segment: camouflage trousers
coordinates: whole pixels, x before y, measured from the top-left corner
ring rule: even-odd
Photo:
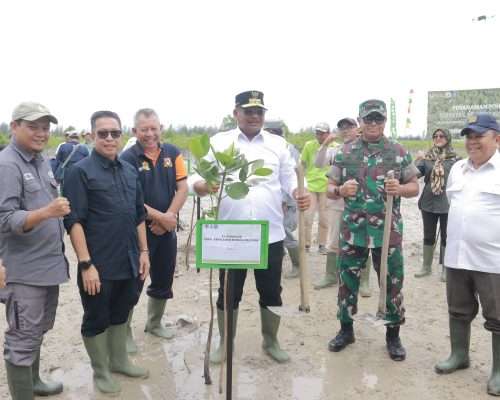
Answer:
[[[371,249],[373,265],[379,277],[381,254],[381,248],[368,248],[351,245],[341,240],[340,256],[338,260],[339,276],[338,307],[337,318],[343,323],[353,323],[352,316],[357,313],[358,294],[360,279],[361,268],[364,268],[368,256]],[[389,247],[387,282],[386,319],[391,322],[387,325],[394,326],[403,324],[405,319],[405,310],[403,304],[403,297],[402,290],[404,277],[403,262],[403,257],[401,245]]]

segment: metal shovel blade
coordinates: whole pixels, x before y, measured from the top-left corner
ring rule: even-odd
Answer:
[[[295,306],[285,305],[287,306],[267,306],[267,309],[277,315],[281,317],[297,317],[307,315],[308,311],[305,312],[300,310]]]
[[[391,322],[392,321],[385,319],[385,315],[378,313],[374,315],[370,313],[366,313],[358,315],[352,316],[353,321],[368,323],[376,327],[385,325]]]

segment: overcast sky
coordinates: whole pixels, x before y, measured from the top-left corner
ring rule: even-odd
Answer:
[[[143,106],[157,109],[164,125],[220,125],[223,117],[232,111],[235,94],[250,88],[264,91],[270,117],[282,117],[293,131],[324,120],[333,124],[341,117],[356,115],[359,102],[368,98],[395,99],[400,133],[404,131],[409,89],[416,90],[412,107],[413,133],[420,134],[426,125],[427,90],[440,90],[500,87],[500,2],[496,0],[373,1],[365,0],[334,1],[228,0],[117,1],[113,0],[1,0],[0,5],[0,40],[3,57],[0,66],[0,121],[9,121],[15,104],[25,100],[39,101],[48,106],[63,126],[73,125],[80,129],[88,129],[90,113],[99,109],[110,109],[119,113],[125,125],[131,125],[134,111]],[[492,19],[476,23],[471,20],[480,15],[497,15]]]

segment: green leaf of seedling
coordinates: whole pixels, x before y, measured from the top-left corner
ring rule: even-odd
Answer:
[[[236,182],[230,184],[226,186],[226,192],[229,197],[236,200],[242,199],[247,195],[249,191],[249,187],[243,182]]]
[[[257,169],[263,167],[264,165],[264,160],[260,159],[258,159],[249,163],[250,166],[250,163],[252,167],[251,168],[252,173]]]
[[[190,151],[196,159],[200,159],[204,157],[208,154],[210,147],[210,143],[209,138],[207,134],[196,136],[189,140],[188,145]]]
[[[234,162],[233,158],[232,156],[227,154],[224,152],[216,152],[215,155],[216,158],[220,163],[223,167],[228,168],[232,166]]]
[[[253,175],[260,176],[267,176],[272,174],[273,170],[269,168],[261,167],[262,168],[258,168],[253,171]]]
[[[242,166],[239,172],[239,178],[241,182],[245,182],[247,180],[248,174],[248,164],[246,164]]]

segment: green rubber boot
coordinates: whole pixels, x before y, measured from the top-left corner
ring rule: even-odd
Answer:
[[[93,372],[93,379],[96,386],[101,392],[111,394],[120,392],[121,388],[119,382],[115,380],[111,374],[109,363],[108,334],[108,329],[106,331],[96,336],[90,337],[83,337],[83,340],[85,347],[90,359]]]
[[[166,299],[157,299],[149,296],[148,300],[147,311],[148,317],[145,329],[144,331],[156,336],[167,339],[172,339],[175,335],[174,329],[168,329],[161,324],[161,320],[165,310],[166,304]]]
[[[285,351],[281,349],[279,343],[277,339],[277,334],[279,329],[280,321],[280,317],[267,309],[260,307],[263,341],[262,345],[265,352],[272,358],[279,363],[283,363],[289,361],[290,357]]]
[[[126,349],[127,333],[127,323],[117,325],[111,325],[108,329],[109,362],[111,372],[119,373],[134,378],[146,378],[150,375],[148,370],[139,366],[134,365],[130,360]]]
[[[134,309],[132,308],[129,313],[129,315],[127,321],[127,340],[126,345],[127,351],[129,354],[133,354],[137,353],[138,349],[134,339],[131,326],[131,322],[133,317]]]
[[[289,256],[291,260],[292,266],[291,270],[284,275],[285,279],[290,279],[295,278],[299,276],[299,248],[297,247],[293,247],[291,248],[287,247],[287,251]]]
[[[368,257],[364,268],[361,269],[360,274],[360,282],[359,293],[362,297],[366,298],[371,297],[372,293],[371,294],[370,283],[370,274],[372,266],[372,264],[371,257]]]
[[[33,388],[32,367],[17,366],[7,361],[5,361],[8,385],[11,396],[13,400],[33,400],[34,398]]]
[[[225,320],[224,311],[217,308],[217,320],[220,338],[219,346],[215,350],[210,353],[210,362],[215,364],[219,364],[225,359],[224,356],[225,343],[224,340],[224,326]],[[236,335],[236,331],[238,316],[238,309],[233,309],[233,344],[234,342],[234,338]]]
[[[313,289],[320,290],[324,288],[330,287],[338,283],[337,270],[337,255],[333,252],[328,252],[327,255],[326,262],[325,275],[322,280],[321,280],[315,285]]]
[[[488,394],[496,396],[500,396],[500,334],[492,333],[492,348],[493,358],[492,369],[490,377],[488,381],[487,390]]]
[[[415,278],[419,278],[427,276],[431,274],[432,263],[433,259],[434,251],[434,246],[432,245],[423,245],[423,260],[422,269],[414,275]]]
[[[450,331],[451,353],[448,359],[442,361],[435,365],[435,371],[439,374],[448,374],[454,372],[459,369],[464,369],[469,367],[469,355],[470,333],[470,322],[450,318],[449,323]]]
[[[59,382],[49,382],[51,381],[43,382],[41,379],[39,374],[40,354],[40,350],[37,351],[36,357],[32,366],[33,391],[35,395],[40,396],[49,396],[58,394],[63,391],[63,384]]]

